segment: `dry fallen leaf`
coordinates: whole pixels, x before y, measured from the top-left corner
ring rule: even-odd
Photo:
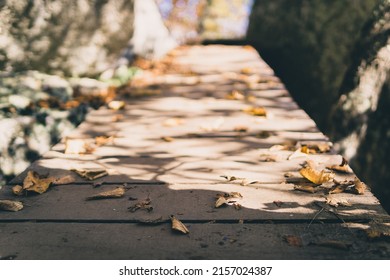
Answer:
[[[41,194],[47,191],[47,190],[52,184],[55,180],[55,178],[53,177],[44,178],[44,177],[39,175],[37,172],[29,170],[23,182],[23,187],[19,186],[14,186],[12,190],[15,195],[23,195],[26,191],[35,192]]]
[[[140,209],[143,209],[149,211],[147,212],[151,212],[153,210],[153,206],[151,204],[152,202],[150,198],[145,199],[127,208],[131,212],[135,212]]]
[[[92,181],[105,176],[109,174],[107,172],[106,170],[97,168],[98,169],[72,169],[70,170],[76,173],[83,178],[87,179]]]
[[[321,184],[329,181],[333,179],[334,178],[334,174],[330,172],[326,172],[325,170],[318,171],[314,169],[313,165],[309,160],[306,167],[302,168],[299,172],[302,176],[315,184]]]
[[[329,197],[326,197],[326,203],[331,206],[335,207],[342,206],[349,207],[353,205],[349,203],[348,200],[341,198],[336,198],[331,196],[327,196]]]
[[[318,191],[319,190],[315,187],[311,185],[295,185],[294,187],[294,191],[295,190],[311,193],[314,193]]]
[[[22,202],[18,201],[6,200],[0,200],[0,210],[16,212],[17,211],[21,211],[19,210],[23,209],[23,205]]]
[[[223,175],[219,176],[223,178],[224,178],[228,181],[230,182],[238,180],[243,180],[246,178],[241,178],[233,176]]]
[[[362,195],[366,192],[365,191],[367,188],[366,184],[361,181],[357,178],[355,178],[354,183],[354,188],[353,186],[352,191],[356,194]]]
[[[346,173],[354,173],[349,165],[347,160],[343,157],[340,165],[333,165],[326,168],[333,170],[337,172]]]
[[[241,92],[237,90],[233,90],[233,91],[225,96],[226,99],[231,100],[243,100],[245,97],[245,95]]]
[[[167,136],[163,136],[165,137],[161,137],[162,140],[166,142],[170,142],[174,141],[174,138]]]
[[[70,184],[75,182],[75,178],[73,176],[69,175],[65,176],[62,177],[58,178],[57,178],[53,181],[53,185],[63,185]]]
[[[307,153],[325,153],[330,151],[332,146],[332,143],[328,142],[304,142],[306,143],[301,143],[302,148],[305,147],[307,147],[303,149],[307,151]]]
[[[114,140],[114,136],[99,136],[95,137],[95,144],[98,146],[102,146],[113,142]]]
[[[266,109],[263,107],[249,107],[243,110],[244,112],[254,116],[259,116],[266,117],[267,115]]]
[[[179,118],[170,118],[166,120],[163,123],[164,126],[168,127],[172,127],[180,125],[184,123],[184,120]]]
[[[189,232],[188,228],[178,219],[175,216],[171,215],[170,217],[172,224],[172,229],[180,232],[186,234],[190,233]]]
[[[125,188],[121,187],[118,187],[112,190],[101,192],[97,194],[86,198],[86,200],[96,200],[101,199],[116,198],[120,198],[124,196],[125,192]]]
[[[90,145],[84,140],[80,139],[67,139],[65,145],[65,149],[64,153],[67,154],[87,154],[93,152],[94,148]]]
[[[298,236],[290,235],[287,235],[283,236],[283,238],[290,246],[297,247],[301,247],[303,246],[302,239]]]
[[[218,198],[215,203],[215,208],[218,208],[224,205],[227,205],[228,204],[228,200],[224,197],[222,196]]]
[[[115,100],[111,101],[107,104],[108,108],[116,111],[120,110],[125,108],[125,103],[124,101],[120,101]]]

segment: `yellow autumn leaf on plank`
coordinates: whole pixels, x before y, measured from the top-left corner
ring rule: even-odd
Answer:
[[[29,170],[23,182],[23,186],[14,186],[12,190],[15,195],[23,195],[27,191],[35,192],[41,194],[47,191],[48,189],[56,179],[53,177],[44,178],[44,177],[39,175],[37,172]]]
[[[256,107],[251,107],[253,106],[246,108],[243,111],[248,114],[255,116],[259,116],[266,117],[267,115],[266,109],[265,108],[260,106]]]
[[[353,173],[352,169],[351,168],[349,165],[347,160],[343,157],[340,165],[333,165],[326,167],[329,169],[333,170],[337,172],[346,173]]]
[[[299,173],[305,178],[317,185],[322,184],[331,180],[334,178],[334,174],[326,171],[324,170],[319,171],[314,169],[313,164],[309,162],[308,162],[307,166],[301,169],[300,169]]]

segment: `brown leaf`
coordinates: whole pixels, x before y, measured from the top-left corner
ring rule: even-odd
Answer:
[[[315,184],[319,184],[318,185],[329,181],[333,179],[335,174],[324,171],[326,170],[319,171],[315,170],[310,162],[308,162],[308,165],[299,171],[302,176]]]
[[[314,193],[318,191],[318,189],[311,185],[295,185],[294,187],[294,191],[295,190],[311,193]]]
[[[184,234],[188,234],[189,232],[188,228],[178,219],[175,216],[171,215],[170,217],[172,224],[172,229],[180,232]]]
[[[161,137],[162,140],[166,142],[170,142],[174,141],[174,138],[167,136],[163,136],[165,137]]]
[[[47,190],[55,180],[55,178],[53,177],[44,178],[40,176],[37,172],[29,170],[23,182],[23,189],[22,191],[18,188],[15,188],[15,190],[13,190],[15,194],[18,194],[18,191],[24,192],[24,191],[28,191],[35,192],[41,194],[47,191]]]
[[[163,123],[164,126],[168,127],[172,127],[180,125],[184,123],[184,120],[179,118],[170,118],[166,120]]]
[[[242,198],[243,197],[241,193],[237,192],[230,192],[228,195],[229,198]]]
[[[70,170],[76,173],[83,178],[87,179],[92,181],[97,179],[108,175],[107,171],[103,169],[99,169],[72,169]]]
[[[336,198],[331,196],[327,196],[329,197],[326,197],[326,203],[329,205],[334,207],[343,206],[349,207],[353,205],[349,203],[348,200],[341,198]]]
[[[244,112],[254,116],[259,116],[266,117],[267,115],[266,109],[263,107],[249,107],[243,110]]]
[[[231,100],[243,100],[245,97],[245,95],[241,92],[237,90],[233,90],[233,91],[225,96],[226,99]]]
[[[16,185],[12,187],[12,191],[14,195],[15,193],[15,195],[20,196],[24,195],[24,191],[22,186],[18,185]]]
[[[332,146],[333,145],[329,142],[308,142],[306,143],[302,143],[302,148],[305,147],[307,147],[304,149],[308,152],[306,153],[325,153],[330,151]]]
[[[63,185],[70,184],[75,182],[75,178],[73,176],[69,175],[65,176],[59,178],[56,178],[53,182],[54,185]]]
[[[22,202],[18,201],[8,200],[0,200],[0,210],[16,212],[17,211],[21,211],[19,210],[23,209],[23,205]]]
[[[65,145],[66,146],[65,149],[64,153],[67,154],[85,154],[92,153],[94,150],[94,148],[84,140],[80,139],[67,139]]]
[[[224,205],[227,205],[228,204],[228,200],[224,197],[222,196],[218,198],[215,203],[215,208],[218,208]]]
[[[121,187],[118,187],[112,190],[101,192],[97,194],[86,198],[86,200],[94,200],[103,199],[116,198],[120,198],[124,196],[125,192],[125,188]]]
[[[283,238],[290,246],[297,247],[301,247],[303,246],[302,239],[298,236],[290,235],[287,235],[283,236]]]
[[[95,144],[100,147],[101,146],[111,143],[114,141],[114,136],[99,136],[95,137]]]
[[[354,183],[354,188],[353,186],[352,191],[356,194],[363,195],[365,191],[367,188],[366,184],[361,181],[357,178],[355,178]]]
[[[148,198],[146,199],[141,201],[127,208],[131,212],[135,212],[140,209],[143,209],[149,211],[147,212],[151,212],[153,210],[153,206],[151,206],[152,201],[150,200],[152,199]]]
[[[340,165],[333,165],[326,168],[333,170],[337,172],[346,173],[354,173],[349,165],[347,160],[343,157]]]
[[[108,108],[116,111],[120,110],[125,108],[125,104],[126,105],[124,101],[120,101],[114,100],[112,101],[111,101],[107,104]]]

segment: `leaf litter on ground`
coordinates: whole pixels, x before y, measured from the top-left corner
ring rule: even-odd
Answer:
[[[47,177],[39,175],[37,172],[30,170],[25,178],[23,182],[23,186],[17,185],[12,188],[13,193],[16,195],[23,195],[27,193],[28,192],[34,192],[40,194],[46,192],[56,179],[53,177]]]

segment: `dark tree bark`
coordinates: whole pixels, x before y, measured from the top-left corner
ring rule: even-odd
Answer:
[[[390,206],[390,188],[388,182],[390,182],[390,159],[390,51],[390,0],[381,0],[372,17],[364,27],[359,41],[352,55],[353,62],[346,75],[340,91],[340,99],[331,114],[331,121],[332,127],[330,135],[336,143],[336,148],[347,157],[351,159],[351,163],[357,173],[375,188],[374,191],[381,197],[386,197]]]

